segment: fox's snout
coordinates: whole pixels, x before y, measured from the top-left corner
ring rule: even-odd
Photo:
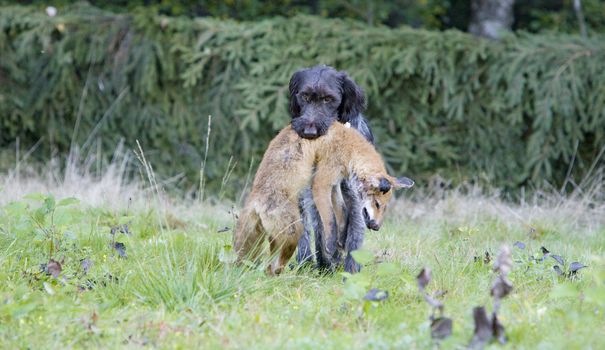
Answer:
[[[380,229],[380,225],[374,220],[370,220],[366,225],[369,229],[376,231],[378,231]]]
[[[366,208],[364,208],[363,211],[363,215],[365,223],[367,228],[372,230],[377,231],[379,230],[381,225],[375,220],[371,218]]]

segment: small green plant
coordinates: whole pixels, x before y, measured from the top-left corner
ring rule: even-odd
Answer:
[[[388,291],[379,289],[375,287],[377,285],[379,277],[395,274],[399,271],[394,263],[383,262],[377,265],[375,271],[368,268],[362,268],[360,272],[353,274],[346,272],[342,272],[341,275],[345,281],[342,290],[342,301],[344,305],[351,305],[357,308],[358,315],[361,317],[368,312],[370,308],[387,299],[389,295]],[[373,253],[367,250],[357,250],[350,253],[355,261],[362,266],[366,266],[375,261]]]
[[[73,197],[65,198],[57,202],[53,195],[31,194],[23,198],[39,203],[38,207],[32,210],[28,210],[29,206],[24,207],[31,220],[43,234],[48,244],[48,255],[49,261],[53,261],[53,254],[59,250],[64,233],[62,229],[65,224],[69,223],[70,217],[70,212],[63,212],[57,216],[57,209],[61,207],[66,207],[70,205],[79,203],[79,200]]]
[[[581,307],[583,304],[594,305],[595,314],[599,308],[601,313],[605,310],[605,270],[601,267],[605,266],[605,257],[594,257],[591,265],[599,266],[599,269],[591,269],[585,273],[584,284],[584,288],[578,284],[576,278],[571,279],[565,278],[561,278],[561,282],[553,287],[550,294],[550,298],[556,301],[569,300]],[[577,272],[573,272],[572,265],[580,263],[572,263],[569,268],[569,273],[575,276]],[[569,275],[564,275],[561,277],[569,277]]]

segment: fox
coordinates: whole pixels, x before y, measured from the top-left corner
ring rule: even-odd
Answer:
[[[328,238],[337,234],[340,213],[334,210],[332,194],[332,188],[346,178],[354,178],[359,187],[355,190],[361,198],[361,208],[363,217],[367,227],[377,231],[382,223],[385,211],[394,189],[411,187],[415,182],[406,177],[399,178],[388,175],[383,160],[374,147],[357,131],[340,123],[333,123],[322,138],[306,139],[299,136],[290,124],[280,131],[270,143],[262,159],[254,179],[252,189],[240,214],[234,231],[233,246],[238,262],[245,260],[258,261],[264,239],[268,238],[270,255],[275,257],[274,261],[267,266],[267,274],[272,275],[280,274],[294,253],[303,230],[299,204],[300,193],[310,184],[313,197],[321,223],[319,227],[323,230],[323,247],[327,247]],[[335,253],[324,251],[325,256]]]

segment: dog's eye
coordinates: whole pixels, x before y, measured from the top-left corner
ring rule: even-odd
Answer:
[[[324,96],[323,98],[323,102],[325,103],[329,103],[332,102],[333,98],[332,100],[332,97],[328,96]]]
[[[308,94],[304,94],[303,93],[302,98],[305,102],[309,102],[310,98],[310,95]]]

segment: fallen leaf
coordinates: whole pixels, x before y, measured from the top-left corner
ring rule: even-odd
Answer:
[[[217,233],[221,233],[226,232],[231,230],[231,228],[226,226],[217,230]]]
[[[548,255],[551,257],[555,260],[560,264],[563,266],[565,265],[564,263],[564,259],[561,256],[557,255]]]
[[[417,277],[417,281],[419,289],[423,292],[426,286],[427,286],[431,279],[431,272],[430,268],[426,267],[420,271],[420,272]]]
[[[113,247],[118,253],[121,258],[127,258],[126,249],[125,244],[120,242],[115,242],[113,245]]]
[[[555,271],[559,276],[563,276],[564,274],[560,267],[558,265],[554,265],[553,268]]]
[[[588,266],[585,265],[579,262],[572,262],[569,267],[569,271],[571,275],[577,274],[576,273],[577,271]]]
[[[88,320],[85,316],[82,320],[82,324],[83,323],[87,331],[91,333],[97,333],[100,331],[99,330],[96,326],[99,317],[95,310],[93,312],[89,319]]]
[[[47,272],[47,273],[51,275],[55,278],[58,278],[62,270],[62,267],[60,262],[53,259],[50,259],[46,266]]]
[[[496,272],[498,272],[503,275],[507,275],[511,271],[513,263],[511,255],[511,251],[508,245],[503,245],[500,250],[500,253],[494,264],[493,269]]]
[[[85,274],[87,274],[89,270],[92,265],[92,261],[90,259],[86,258],[80,261]]]
[[[492,326],[493,336],[497,339],[500,344],[505,344],[507,341],[505,334],[505,331],[504,327],[499,321],[496,313],[492,313]]]
[[[490,294],[496,298],[501,299],[505,297],[512,291],[513,287],[512,283],[504,276],[503,275],[499,275],[496,279],[492,287]]]
[[[444,317],[439,317],[431,321],[431,337],[434,339],[444,339],[452,335],[452,319]]]
[[[371,288],[364,297],[363,299],[365,300],[372,301],[383,301],[387,299],[388,297],[388,292],[374,288]]]
[[[423,296],[426,302],[434,308],[439,310],[441,313],[443,310],[443,303],[442,303],[438,300],[425,293],[424,292]]]
[[[445,290],[439,290],[435,292],[434,295],[435,298],[443,296],[449,292],[447,290],[443,291]]]
[[[542,247],[540,248],[542,253],[544,254],[542,255],[546,255],[550,253],[550,251],[546,248],[544,246],[540,246]]]
[[[474,349],[478,348],[482,348],[486,343],[492,339],[493,333],[492,322],[488,318],[484,307],[475,307],[473,310],[473,316],[475,325],[473,338],[471,340],[469,347]]]
[[[111,235],[114,235],[119,232],[124,234],[131,235],[128,224],[122,224],[118,225],[111,227],[110,232]]]
[[[513,246],[518,248],[519,249],[525,249],[526,246],[525,243],[518,241],[516,241],[513,245]]]
[[[484,255],[484,259],[483,260],[484,264],[488,265],[491,261],[491,256],[489,252],[487,250]]]

